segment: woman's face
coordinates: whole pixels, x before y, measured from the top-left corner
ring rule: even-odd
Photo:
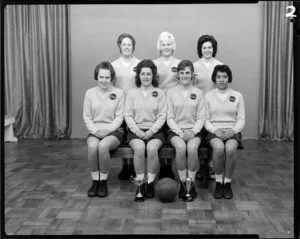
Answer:
[[[212,43],[209,41],[205,42],[202,45],[201,50],[202,54],[205,59],[209,59],[212,58],[213,52],[213,50]]]
[[[229,78],[227,73],[225,72],[220,72],[218,71],[216,75],[216,79],[215,83],[217,88],[221,90],[224,90],[228,88],[229,81],[228,83]]]
[[[165,57],[168,57],[172,55],[173,54],[172,43],[170,40],[164,40],[160,42],[161,50],[161,55]]]
[[[105,90],[107,90],[111,85],[111,74],[110,70],[106,69],[100,69],[98,73],[98,79],[97,77],[99,87]]]
[[[133,51],[133,45],[131,39],[126,37],[127,38],[123,38],[120,45],[121,54],[124,56],[128,56],[127,57],[132,55]]]
[[[141,85],[145,87],[150,87],[148,86],[152,85],[153,74],[151,68],[147,67],[143,67],[141,70],[140,74],[139,75],[141,81]]]
[[[190,68],[191,67],[185,67],[185,69],[178,72],[179,82],[182,86],[187,86],[191,84],[191,80],[193,76],[193,74]]]

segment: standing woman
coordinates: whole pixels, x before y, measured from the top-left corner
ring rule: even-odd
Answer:
[[[177,67],[180,61],[180,60],[174,57],[176,49],[176,44],[174,36],[168,32],[162,32],[159,36],[157,42],[157,49],[159,57],[153,61],[157,67],[157,71],[159,83],[158,87],[164,90],[165,94],[170,89],[174,87],[178,84],[177,71]],[[174,178],[174,175],[172,171],[172,159],[165,159],[160,170],[159,178],[166,177]],[[166,133],[167,129],[167,125],[164,125],[163,129]]]
[[[116,77],[113,83],[115,86],[123,90],[126,94],[130,89],[135,88],[135,73],[134,69],[140,60],[136,58],[133,54],[136,45],[135,40],[130,34],[124,33],[118,37],[117,42],[121,55],[119,58],[112,62],[114,68],[116,73]],[[129,180],[131,176],[135,176],[135,173],[133,165],[133,160],[129,158],[130,159],[123,158],[123,167],[121,171],[118,176],[120,180]],[[124,122],[123,126],[126,134],[127,130],[127,127]]]
[[[88,154],[88,163],[90,168],[93,181],[92,185],[88,191],[88,196],[92,197],[96,196],[103,197],[107,196],[108,192],[107,185],[107,180],[109,169],[110,154],[109,151],[118,147],[123,140],[124,133],[122,128],[120,128],[124,119],[125,96],[123,91],[113,86],[112,81],[116,75],[111,63],[104,61],[96,66],[94,73],[94,78],[97,82],[97,86],[94,87],[87,90],[85,94],[83,110],[83,119],[87,129],[89,132],[87,140]]]
[[[203,35],[198,39],[197,46],[197,52],[200,59],[193,63],[195,71],[195,77],[193,83],[193,85],[202,90],[204,96],[206,92],[215,87],[211,79],[212,74],[213,70],[216,65],[220,65],[224,64],[215,58],[217,51],[217,41],[213,36],[209,35]],[[209,162],[209,177],[213,180],[215,178],[213,169],[212,164],[212,159]],[[200,171],[197,175],[197,179],[201,177]]]
[[[206,116],[204,97],[201,90],[192,85],[192,81],[194,74],[194,68],[192,63],[188,60],[183,60],[178,65],[177,69],[179,81],[179,85],[171,89],[167,93],[167,100],[168,104],[167,115],[167,123],[170,129],[168,138],[176,151],[176,163],[181,184],[180,183],[179,197],[183,198],[186,193],[186,189],[184,187],[184,181],[188,175],[194,183],[196,173],[199,168],[198,149],[201,142],[201,137],[200,132],[205,122]],[[193,182],[191,190],[191,195],[194,199],[198,196]]]
[[[166,114],[167,106],[165,93],[161,89],[157,88],[158,84],[156,77],[157,69],[154,63],[150,60],[144,60],[137,64],[136,77],[136,88],[130,89],[126,97],[125,112],[125,119],[129,128],[128,133],[128,137],[129,145],[134,149],[134,167],[137,174],[137,179],[144,180],[145,174],[145,167],[147,167],[147,183],[141,186],[142,200],[144,200],[144,196],[147,198],[154,198],[154,181],[159,168],[158,150],[164,144],[164,134],[161,129],[166,120]],[[147,166],[145,160],[145,151],[147,154]]]
[[[224,198],[229,199],[233,197],[233,193],[231,187],[231,182],[236,160],[236,152],[238,147],[243,148],[241,131],[245,125],[245,108],[242,94],[228,87],[228,84],[232,82],[232,74],[230,68],[226,65],[217,65],[214,69],[212,76],[212,80],[215,84],[216,88],[209,91],[205,96],[207,108],[207,118],[205,126],[208,132],[207,140],[210,144],[213,150],[213,155],[212,155],[215,172],[216,187],[214,193],[214,198]]]

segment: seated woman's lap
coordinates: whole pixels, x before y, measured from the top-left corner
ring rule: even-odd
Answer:
[[[109,135],[101,139],[98,138],[98,137],[91,135],[89,135],[87,141],[88,147],[96,148],[100,147],[104,149],[108,149],[108,151],[116,149],[120,144],[121,143],[119,139],[115,136],[113,135]]]

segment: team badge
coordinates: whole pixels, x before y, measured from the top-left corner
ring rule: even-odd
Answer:
[[[113,92],[110,96],[111,101],[112,100],[115,100],[116,98],[116,94],[114,93]]]
[[[152,94],[153,97],[157,97],[158,96],[158,92],[157,91],[153,91]]]
[[[232,103],[233,102],[237,99],[233,96],[230,96],[229,99]]]
[[[177,73],[177,68],[176,67],[172,67],[171,70],[173,72]]]
[[[192,93],[190,96],[191,99],[194,100],[197,98],[196,95],[197,94]]]

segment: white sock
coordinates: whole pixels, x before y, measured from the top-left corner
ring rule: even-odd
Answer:
[[[179,177],[181,181],[184,181],[186,178],[186,174],[187,170],[186,169],[184,170],[178,170]]]
[[[107,180],[108,174],[109,173],[101,173],[100,171],[100,181],[103,180]]]
[[[195,181],[195,179],[196,171],[192,171],[188,170],[188,177],[190,177],[191,178],[194,183]]]
[[[231,183],[232,179],[226,178],[225,176],[224,183],[224,184],[228,182]]]
[[[97,172],[91,172],[92,179],[98,181],[99,181],[99,171],[95,171]]]
[[[140,180],[144,179],[145,175],[144,173],[142,174],[137,174],[136,178],[139,180]]]
[[[218,175],[216,174],[215,173],[215,178],[216,182],[220,182],[223,183],[223,174]]]
[[[150,173],[147,174],[148,178],[148,183],[150,183],[154,181],[156,176],[156,174]]]

